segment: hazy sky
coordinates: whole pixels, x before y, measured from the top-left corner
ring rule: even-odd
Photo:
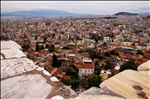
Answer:
[[[150,2],[148,1],[1,1],[1,11],[3,12],[7,12],[23,10],[43,9],[52,9],[66,11],[75,13],[92,14],[113,14],[117,12],[123,11],[136,12],[150,12]]]

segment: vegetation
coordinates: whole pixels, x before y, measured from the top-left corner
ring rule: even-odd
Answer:
[[[95,73],[93,74],[100,75],[100,70],[101,72],[100,68],[95,68],[94,72]]]
[[[104,55],[109,57],[110,55],[110,53],[109,52],[105,52]]]
[[[137,70],[138,64],[134,64],[136,63],[132,61],[129,61],[125,63],[121,66],[119,72],[120,70],[120,72],[128,69]]]
[[[144,53],[143,54],[142,50],[137,50],[137,54],[143,55]]]
[[[36,44],[36,49],[37,53],[39,51],[39,47],[37,42]]]
[[[112,50],[111,53],[111,55],[115,55],[119,56],[119,54],[116,50]]]
[[[93,86],[98,87],[99,87],[99,86],[102,81],[100,76],[96,76],[98,77],[95,76],[94,77],[88,78],[88,82],[89,88]]]
[[[27,51],[29,48],[30,47],[29,44],[24,44],[22,47],[23,51]]]
[[[53,67],[58,67],[58,62],[57,57],[54,53],[53,55],[53,59],[52,64]]]
[[[114,64],[110,63],[112,62],[107,61],[104,68],[105,70],[109,69],[113,69],[114,68]]]
[[[46,49],[49,49],[49,45],[47,43],[45,46]]]
[[[54,52],[55,50],[56,49],[52,46],[50,47],[49,48],[49,52]]]

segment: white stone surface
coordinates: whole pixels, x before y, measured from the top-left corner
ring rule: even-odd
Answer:
[[[22,57],[26,57],[26,55],[19,49],[15,48],[11,48],[9,49],[1,50],[1,54],[2,52],[4,54],[6,59],[9,58],[13,58]]]
[[[46,83],[46,79],[44,78],[39,74],[28,74],[30,75],[26,75],[14,77],[4,80],[1,81],[1,99],[21,99],[25,98],[35,99],[39,98],[37,99],[45,99],[51,91],[52,87],[52,86]]]
[[[107,88],[112,91],[115,92],[115,93],[120,95],[127,99],[139,99],[138,95],[137,94],[137,90],[132,86],[139,86],[141,87],[143,92],[145,92],[146,96],[150,97],[150,85],[149,80],[150,82],[150,77],[146,75],[144,75],[136,71],[130,70],[126,70],[106,80],[100,84],[100,87],[103,88]]]
[[[43,67],[39,67],[35,70],[39,71],[43,71],[45,69]]]
[[[59,80],[55,77],[54,76],[49,79],[54,82],[58,82]]]
[[[13,59],[9,59],[1,60],[1,78],[8,77],[8,76],[12,76],[23,73],[24,72],[30,71],[35,69],[36,68],[38,67],[35,65],[34,65],[33,61],[32,61],[27,58],[15,58]]]
[[[43,73],[48,76],[52,76],[51,75],[48,71],[44,70]]]
[[[61,96],[58,95],[51,98],[52,99],[65,99]]]
[[[150,60],[144,63],[137,67],[139,68],[137,69],[140,73],[150,76]]]
[[[139,66],[138,67],[138,71],[146,71],[150,70],[150,60],[144,63]]]
[[[7,41],[1,41],[1,45],[0,49],[8,49],[13,48],[22,49],[20,45],[19,45],[15,42],[11,40]]]

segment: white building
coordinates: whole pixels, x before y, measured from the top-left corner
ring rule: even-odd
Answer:
[[[79,74],[86,75],[93,74],[94,72],[94,65],[92,64],[81,64],[79,67]]]

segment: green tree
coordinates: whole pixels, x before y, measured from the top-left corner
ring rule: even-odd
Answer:
[[[134,64],[136,63],[132,61],[129,61],[125,63],[121,66],[119,72],[120,70],[120,72],[128,69],[137,70],[138,64]]]
[[[66,85],[70,85],[70,83],[71,85],[70,80],[66,80],[62,78],[61,81],[63,83]]]
[[[107,46],[107,43],[105,42],[103,42],[103,46]]]
[[[111,53],[112,55],[116,55],[119,56],[119,54],[116,50],[112,50]]]
[[[37,53],[39,51],[39,47],[37,42],[36,44],[36,49]]]
[[[102,81],[100,76],[95,77],[97,76],[95,76],[90,78],[89,77],[88,82],[89,88],[95,86],[95,87],[99,87],[99,86]]]
[[[143,55],[144,53],[143,54],[142,50],[137,50],[137,54]]]
[[[73,74],[73,70],[69,67],[67,67],[66,70],[66,75],[72,75]]]
[[[49,52],[54,52],[55,50],[55,48],[51,46],[50,48],[49,46]]]
[[[93,74],[100,75],[100,70],[101,72],[100,68],[95,68],[94,72],[95,73]]]
[[[110,53],[109,52],[105,52],[104,55],[109,57],[110,55]]]
[[[27,51],[29,48],[30,47],[29,44],[24,44],[22,47],[23,51]]]
[[[71,83],[71,88],[75,90],[79,87],[79,81],[76,81]]]
[[[43,44],[40,49],[43,50],[44,48]]]
[[[107,61],[104,68],[105,70],[109,69],[113,69],[114,67],[114,66],[111,62]]]
[[[57,57],[54,53],[53,55],[53,59],[52,64],[53,67],[58,67],[58,62]]]
[[[47,43],[45,46],[46,49],[49,49],[49,45]]]

